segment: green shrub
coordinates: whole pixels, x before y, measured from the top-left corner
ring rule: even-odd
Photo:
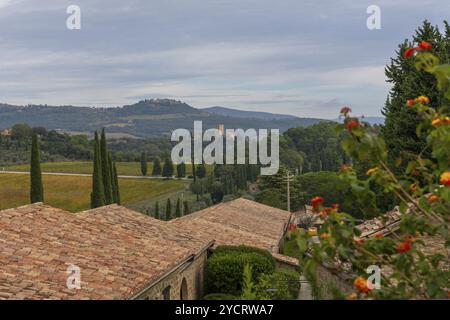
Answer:
[[[292,270],[284,269],[277,269],[274,273],[270,274],[265,274],[261,275],[259,281],[256,286],[255,290],[257,299],[262,300],[293,300],[297,299],[300,288],[299,280],[300,274]]]
[[[271,274],[275,271],[274,261],[272,256],[249,247],[229,247],[221,249],[217,252],[213,254],[211,258],[207,260],[205,267],[205,283],[207,292],[211,293],[218,292],[240,296],[242,289],[243,272],[245,264],[249,264],[252,268],[254,281],[256,282],[261,274]]]
[[[267,250],[262,249],[243,245],[235,246],[225,245],[221,245],[223,246],[218,246],[214,251],[214,255],[218,255],[232,253],[254,253],[262,255],[266,257],[271,261],[272,261],[273,266],[275,267],[275,261],[273,258],[272,254]]]
[[[212,293],[203,297],[203,300],[236,300],[239,298],[235,296],[230,294],[220,293]]]

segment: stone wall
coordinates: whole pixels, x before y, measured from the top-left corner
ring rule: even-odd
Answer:
[[[207,257],[207,253],[206,251],[196,257],[195,261],[188,262],[181,266],[176,270],[138,296],[136,299],[147,300],[162,300],[166,299],[175,300],[191,300],[202,299],[204,292],[204,267]]]
[[[347,295],[353,291],[351,280],[345,278],[341,275],[336,274],[329,269],[323,266],[319,265],[316,272],[317,286],[313,292],[314,298],[321,300],[327,300],[335,298],[332,292],[337,290],[343,294]]]

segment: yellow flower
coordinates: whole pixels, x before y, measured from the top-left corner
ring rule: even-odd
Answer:
[[[436,127],[442,124],[442,122],[440,118],[436,118],[434,119],[433,119],[431,124]]]
[[[372,174],[378,171],[380,169],[377,167],[376,167],[369,169],[366,173],[366,175],[370,176]]]
[[[416,101],[421,103],[424,104],[429,104],[430,101],[428,97],[422,95],[422,96],[417,97],[416,100]]]
[[[440,177],[440,182],[441,184],[446,186],[450,186],[450,171],[449,171],[442,173]]]

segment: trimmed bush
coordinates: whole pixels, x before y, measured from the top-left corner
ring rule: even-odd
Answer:
[[[243,245],[235,246],[225,245],[221,245],[223,246],[218,246],[214,251],[214,255],[218,255],[232,253],[254,253],[262,255],[266,257],[271,261],[275,268],[275,261],[273,258],[272,254],[267,250],[262,249]]]
[[[256,283],[260,275],[265,274],[272,274],[275,269],[275,264],[271,255],[266,253],[262,253],[264,250],[246,247],[228,247],[221,249],[213,254],[211,258],[207,260],[205,267],[205,282],[207,292],[211,293],[218,292],[240,296],[242,290],[243,272],[245,264],[251,265],[253,272],[253,279]]]
[[[235,296],[230,294],[218,293],[211,293],[213,294],[209,294],[203,297],[203,300],[238,300],[238,297]]]

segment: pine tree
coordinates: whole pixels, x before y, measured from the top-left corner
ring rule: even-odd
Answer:
[[[169,158],[171,157],[167,157],[164,163],[162,172],[162,176],[167,178],[171,178],[173,175],[173,164],[171,159]]]
[[[159,202],[156,202],[155,207],[154,218],[156,219],[160,219],[159,204]]]
[[[103,185],[102,176],[102,171],[100,159],[101,158],[100,151],[100,146],[99,139],[97,131],[95,132],[94,147],[94,153],[93,168],[92,183],[91,204],[91,208],[95,208],[100,207],[105,205],[105,201]]]
[[[105,131],[106,130],[102,129],[100,144],[100,148],[102,173],[102,178],[104,190],[105,200],[105,204],[109,204],[113,203],[112,189],[111,182],[111,173],[109,167],[108,155],[106,138]]]
[[[184,201],[183,205],[184,205],[183,215],[186,215],[190,214],[190,210],[188,201]]]
[[[183,163],[178,164],[177,167],[177,177],[180,178],[184,178],[186,175],[186,169],[184,161]]]
[[[181,217],[181,201],[179,197],[177,200],[176,207],[175,216],[177,217]]]
[[[39,140],[37,134],[33,134],[32,139],[31,157],[30,170],[30,178],[31,182],[30,189],[30,197],[31,203],[42,202],[44,201],[44,193],[43,189],[42,176],[40,162],[40,155]]]
[[[152,174],[153,176],[157,176],[161,175],[162,170],[161,165],[160,159],[157,156],[153,161],[153,165]]]
[[[405,167],[410,159],[422,152],[428,153],[429,151],[425,149],[425,135],[417,136],[416,131],[418,116],[416,112],[410,108],[405,108],[406,100],[415,98],[419,95],[424,95],[430,98],[430,106],[449,104],[439,92],[434,76],[428,73],[417,71],[414,65],[414,59],[406,59],[403,55],[407,47],[415,46],[422,40],[429,42],[434,46],[431,52],[437,56],[442,63],[450,63],[450,30],[449,25],[445,22],[446,35],[442,35],[437,27],[432,26],[427,20],[417,30],[411,41],[406,40],[400,45],[395,58],[392,58],[390,63],[385,70],[387,81],[393,84],[382,112],[386,119],[381,131],[385,139],[389,153],[388,153],[391,163],[401,158],[403,160],[402,164],[398,169],[400,173]]]
[[[167,221],[171,220],[172,209],[171,208],[171,201],[170,199],[171,198],[167,199],[166,208],[165,216],[165,220],[167,220]]]
[[[147,164],[147,159],[146,154],[147,153],[143,152],[141,154],[141,172],[143,176],[146,176],[147,174],[147,169],[148,171]]]

